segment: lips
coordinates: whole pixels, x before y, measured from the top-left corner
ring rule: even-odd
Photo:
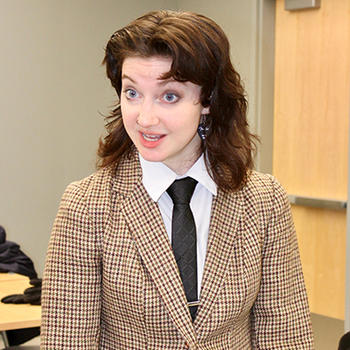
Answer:
[[[141,133],[142,137],[147,141],[154,142],[158,141],[162,136],[163,135],[157,135],[149,134]]]
[[[140,138],[140,142],[144,147],[149,148],[155,148],[162,143],[162,141],[166,135],[164,134],[151,134],[147,133],[139,132]]]

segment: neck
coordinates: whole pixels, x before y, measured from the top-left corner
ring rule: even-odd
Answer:
[[[164,164],[178,175],[181,176],[185,174],[195,163],[197,161],[201,154],[199,151],[198,153],[187,159],[182,159],[181,161],[173,162],[169,161],[165,161],[163,162]]]

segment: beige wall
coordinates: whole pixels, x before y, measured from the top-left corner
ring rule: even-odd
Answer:
[[[41,275],[51,228],[62,193],[68,183],[88,175],[93,171],[98,137],[103,133],[103,119],[98,113],[106,114],[114,101],[113,92],[104,75],[104,68],[100,66],[106,41],[112,32],[137,16],[152,9],[169,8],[191,10],[208,15],[218,22],[227,33],[231,42],[233,60],[245,83],[250,104],[249,116],[252,125],[259,133],[261,129],[259,122],[261,107],[259,99],[261,80],[261,49],[260,42],[263,4],[274,0],[221,0],[217,1],[181,0],[143,0],[128,2],[117,0],[1,0],[0,5],[1,78],[0,83],[0,104],[2,109],[0,116],[0,222],[7,230],[9,240],[17,242],[32,259]],[[269,159],[259,162],[261,168],[269,169]]]
[[[0,0],[0,41],[1,45],[0,64],[1,69],[0,90],[0,114],[0,224],[6,228],[9,240],[16,241],[33,260],[41,275],[51,228],[62,193],[69,182],[86,176],[94,170],[95,155],[98,138],[103,131],[104,122],[99,112],[106,113],[114,101],[112,89],[104,76],[104,70],[101,66],[105,43],[113,31],[126,24],[135,17],[149,10],[170,6],[168,1],[160,0],[144,1],[75,0]]]

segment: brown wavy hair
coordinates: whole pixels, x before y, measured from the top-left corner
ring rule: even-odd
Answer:
[[[225,191],[235,191],[244,185],[249,171],[253,166],[253,156],[257,137],[249,132],[247,120],[247,102],[239,74],[233,68],[230,58],[230,49],[228,40],[222,29],[212,20],[202,15],[189,12],[180,12],[165,10],[159,10],[145,14],[113,34],[107,44],[103,62],[106,66],[107,75],[116,91],[119,99],[121,95],[121,75],[123,62],[126,57],[137,56],[141,57],[162,56],[172,58],[172,64],[169,72],[161,78],[166,79],[171,77],[178,81],[188,81],[201,86],[201,104],[205,107],[210,106],[210,111],[207,118],[209,130],[205,142],[202,142],[202,151],[207,153],[206,165],[208,170],[218,187]],[[98,164],[99,168],[114,164],[117,165],[124,156],[130,156],[134,149],[133,144],[126,131],[122,121],[120,104],[118,104],[109,117],[106,126],[107,136],[100,140],[98,152],[99,159]]]

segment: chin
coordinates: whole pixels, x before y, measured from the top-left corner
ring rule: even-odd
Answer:
[[[151,162],[163,162],[165,159],[165,157],[159,156],[161,155],[149,154],[149,152],[143,152],[139,150],[139,152],[144,159]]]

